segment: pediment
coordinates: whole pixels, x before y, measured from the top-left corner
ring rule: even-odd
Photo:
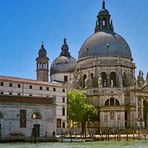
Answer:
[[[101,95],[119,95],[124,94],[122,93],[124,92],[119,89],[113,88],[109,88],[103,91],[102,89]]]

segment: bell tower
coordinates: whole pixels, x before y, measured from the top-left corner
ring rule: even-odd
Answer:
[[[36,59],[36,74],[37,80],[42,81],[47,81],[47,83],[49,79],[48,75],[49,77],[48,72],[49,74],[49,63],[48,65],[49,58],[47,57],[47,53],[45,48],[44,47],[43,41],[40,49],[39,48],[38,57]]]

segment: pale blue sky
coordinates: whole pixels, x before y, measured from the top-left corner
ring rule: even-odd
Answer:
[[[50,59],[50,64],[60,54],[61,46],[63,43],[63,38],[66,37],[70,48],[71,55],[77,59],[79,50],[86,38],[91,35],[94,31],[96,17],[99,11],[102,6],[102,0],[0,0],[0,75],[13,76],[21,77],[26,78],[36,79],[36,67],[35,58],[36,58],[42,41],[44,41],[45,48],[47,49],[48,55]],[[129,45],[131,49],[134,62],[137,66],[136,73],[141,69],[143,70],[145,74],[148,72],[148,45],[147,47],[148,39],[148,0],[106,0],[106,7],[110,12],[111,16],[113,20],[114,28],[115,32],[119,34],[125,38]]]

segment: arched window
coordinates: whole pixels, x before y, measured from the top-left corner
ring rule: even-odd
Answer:
[[[103,26],[106,26],[106,21],[107,20],[103,19]]]
[[[109,99],[105,102],[105,106],[109,106]]]
[[[38,113],[36,112],[32,114],[31,118],[34,119],[41,119],[41,115]]]
[[[120,105],[119,101],[116,99],[115,102],[116,100],[115,104],[117,105]]]
[[[102,82],[102,86],[105,87],[107,87],[107,75],[104,71],[103,73],[101,73]]]
[[[40,63],[39,69],[42,69],[42,63]]]
[[[127,79],[126,75],[125,71],[122,77],[122,79],[123,87],[127,86],[126,83],[126,79]]]
[[[115,104],[114,100],[116,100],[114,98],[110,98],[110,106],[114,106]]]
[[[83,82],[82,87],[85,88],[85,83],[86,75],[87,74],[83,75]]]
[[[118,100],[113,98],[111,98],[107,100],[106,99],[105,106],[119,106],[120,104]]]
[[[116,86],[116,73],[115,72],[112,72],[110,73],[110,84],[113,85],[114,88]],[[113,84],[112,84],[113,83]]]
[[[92,72],[91,75],[92,80],[94,76]]]
[[[0,119],[4,118],[3,117],[3,113],[1,111],[0,113]]]

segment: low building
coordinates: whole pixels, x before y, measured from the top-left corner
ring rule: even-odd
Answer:
[[[36,130],[36,136],[39,137],[51,137],[56,130],[56,117],[55,119],[56,113],[56,107],[54,102],[54,98],[34,97],[18,96],[14,96],[2,95],[4,96],[0,96],[0,135],[3,140],[8,140],[30,138],[32,135],[32,131],[34,127]]]

